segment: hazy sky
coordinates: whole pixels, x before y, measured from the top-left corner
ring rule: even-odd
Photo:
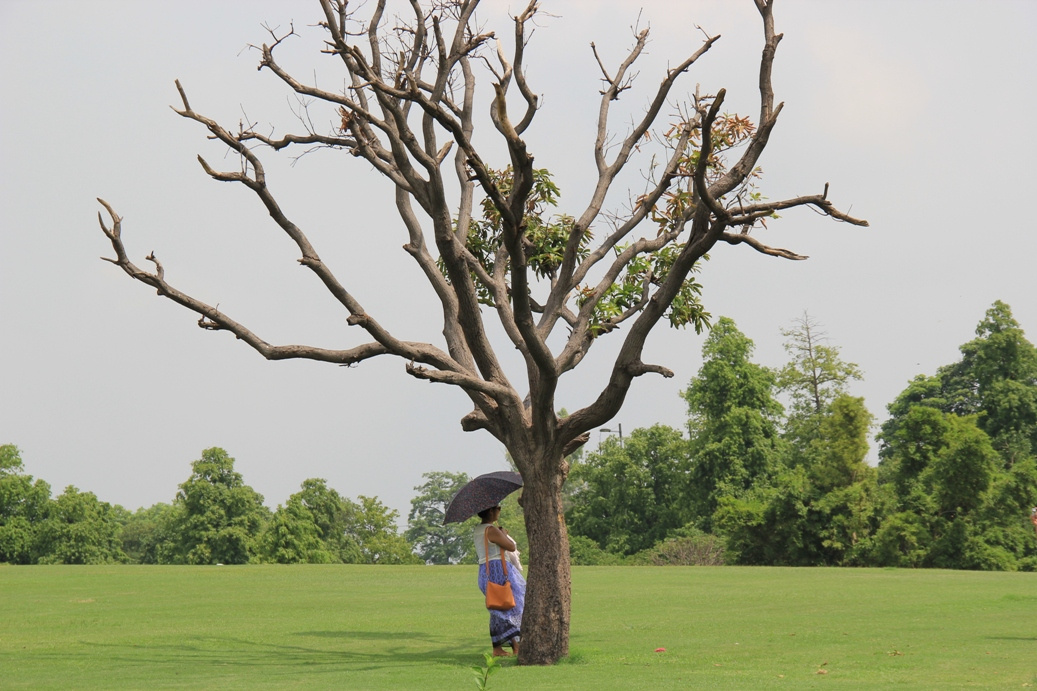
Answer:
[[[471,407],[462,393],[407,377],[402,362],[383,358],[351,369],[306,362],[268,362],[227,334],[202,331],[193,316],[98,258],[112,253],[96,222],[97,196],[107,198],[124,218],[124,240],[135,262],[155,250],[172,284],[222,309],[271,342],[346,347],[362,339],[310,273],[296,264],[297,252],[243,187],[212,182],[194,160],[203,153],[213,165],[235,166],[197,125],[172,113],[179,77],[195,109],[233,126],[244,118],[280,133],[294,126],[298,104],[246,46],[269,39],[262,25],[296,28],[301,37],[283,44],[282,61],[299,76],[330,87],[341,80],[330,57],[320,55],[317,3],[260,1],[152,2],[0,0],[0,321],[0,443],[18,444],[29,473],[50,483],[56,495],[69,483],[131,509],[171,500],[203,449],[221,445],[271,507],[283,502],[308,477],[322,477],[345,496],[374,495],[404,515],[423,471],[487,472],[505,467],[504,449],[485,433],[463,434],[458,421]],[[806,210],[788,212],[759,237],[811,257],[796,263],[761,256],[744,247],[719,246],[702,272],[707,309],[730,318],[757,344],[756,361],[774,367],[785,362],[781,332],[806,310],[867,378],[853,387],[879,421],[910,378],[954,361],[992,301],[1005,300],[1032,340],[1037,336],[1037,226],[1027,208],[1037,186],[1032,118],[1037,106],[1037,4],[1029,1],[779,0],[774,14],[783,39],[775,65],[775,96],[786,105],[763,160],[763,193],[772,198],[819,193],[827,181],[837,206],[871,222],[867,230],[833,222]],[[564,212],[582,211],[593,174],[591,148],[600,81],[589,43],[613,66],[626,54],[640,7],[654,37],[634,88],[618,103],[625,113],[638,114],[664,69],[699,48],[703,29],[724,37],[676,88],[674,95],[728,88],[728,108],[755,117],[758,107],[755,81],[762,31],[751,0],[547,1],[529,51],[529,80],[544,104],[528,139],[537,164],[555,172]],[[320,151],[297,161],[267,156],[271,188],[366,309],[405,339],[439,341],[436,311],[402,246],[406,240],[387,186],[357,158]],[[649,342],[644,359],[674,369],[674,379],[639,379],[618,418],[625,432],[658,422],[680,427],[686,418],[680,392],[701,366],[702,335],[661,329]],[[596,396],[615,347],[602,343],[563,387],[558,405],[575,410]]]

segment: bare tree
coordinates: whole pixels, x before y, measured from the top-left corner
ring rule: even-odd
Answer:
[[[801,418],[821,415],[838,395],[843,394],[849,381],[862,379],[863,375],[859,367],[854,363],[845,362],[841,359],[838,347],[827,345],[828,337],[821,324],[805,311],[802,316],[793,320],[794,328],[781,330],[782,335],[786,337],[784,348],[793,359],[778,372],[778,389],[790,394],[792,403],[792,416]]]
[[[348,313],[348,322],[366,335],[365,341],[344,350],[270,343],[228,315],[168,283],[153,252],[150,271],[133,264],[124,248],[121,220],[111,205],[99,199],[112,220],[100,222],[116,254],[112,261],[132,277],[198,314],[201,328],[232,333],[268,359],[304,358],[348,365],[386,354],[402,359],[410,376],[462,388],[474,407],[460,422],[465,431],[486,430],[506,447],[525,480],[523,502],[529,540],[529,581],[520,663],[549,665],[567,654],[570,616],[570,570],[561,492],[568,470],[565,458],[619,411],[634,379],[648,373],[673,376],[668,368],[640,360],[647,336],[664,318],[674,325],[707,326],[693,274],[697,262],[718,243],[743,244],[766,254],[792,259],[806,257],[761,243],[751,232],[781,210],[806,206],[844,222],[867,225],[837,210],[824,193],[770,202],[756,193],[757,163],[781,112],[771,88],[771,68],[781,35],[774,32],[771,0],[754,0],[763,20],[764,46],[759,66],[760,108],[756,123],[722,112],[725,93],[696,94],[671,117],[663,114],[675,84],[720,38],[708,35],[694,53],[665,72],[650,96],[648,108],[620,139],[610,139],[610,108],[632,84],[632,67],[645,48],[649,30],[640,30],[627,57],[609,69],[591,44],[603,76],[593,156],[598,179],[580,216],[545,216],[558,194],[548,172],[535,168],[523,134],[538,113],[538,98],[526,78],[525,53],[540,2],[533,0],[514,18],[511,48],[476,21],[477,0],[398,1],[403,17],[389,14],[389,0],[366,3],[364,17],[346,0],[320,0],[327,55],[337,61],[346,85],[339,91],[326,90],[289,74],[274,57],[291,30],[261,46],[261,66],[314,105],[335,109],[335,126],[323,133],[312,127],[276,138],[244,125],[233,131],[193,109],[179,81],[180,115],[201,124],[241,159],[241,169],[221,172],[199,157],[205,172],[217,180],[239,183],[252,190],[301,253],[300,258]],[[336,277],[303,231],[285,214],[269,188],[259,152],[265,147],[276,151],[298,146],[340,149],[367,162],[394,187],[397,211],[410,240],[403,248],[417,263],[442,306],[442,346],[397,339]],[[563,419],[556,412],[555,394],[561,377],[578,366],[598,337],[623,333],[611,375],[595,398]],[[644,193],[621,209],[606,208],[606,198],[654,128],[664,128],[660,164],[646,168]],[[483,320],[496,318],[525,363],[525,383],[509,381]],[[494,168],[473,144],[477,124],[495,131],[508,162]],[[476,73],[491,80],[492,101],[477,109]],[[562,345],[554,350],[547,344],[554,333]]]

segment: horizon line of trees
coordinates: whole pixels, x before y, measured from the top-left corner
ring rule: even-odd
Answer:
[[[979,321],[974,339],[960,346],[961,360],[938,368],[935,375],[917,375],[888,407],[889,417],[879,427],[878,467],[866,463],[873,418],[861,398],[848,394],[849,384],[863,376],[856,364],[845,362],[807,315],[784,333],[790,361],[777,371],[752,362],[753,343],[727,318],[718,319],[703,347],[703,365],[682,395],[688,406],[687,432],[660,425],[635,431],[622,441],[611,438],[574,466],[567,521],[585,564],[598,559],[643,559],[646,554],[665,563],[722,549],[724,563],[755,565],[911,567],[1037,571],[1037,536],[1029,515],[1037,503],[1037,349],[1027,339],[1007,304],[997,300]]]
[[[169,564],[326,563],[395,564],[421,563],[397,528],[398,512],[385,506],[377,498],[361,496],[355,501],[342,496],[322,479],[305,479],[299,491],[272,511],[263,504],[263,497],[244,482],[242,475],[234,470],[234,459],[219,447],[208,448],[191,466],[192,474],[180,487],[172,503],[160,503],[132,512],[71,486],[52,500],[49,485],[26,474],[17,447],[10,444],[0,446],[0,563],[23,564],[109,564],[116,563]]]
[[[703,346],[703,365],[682,394],[689,415],[685,430],[659,425],[604,440],[595,451],[574,453],[565,498],[573,564],[736,564],[923,567],[1037,571],[1037,538],[1027,516],[1037,501],[1037,349],[1026,338],[1007,305],[998,301],[988,310],[956,362],[915,378],[888,407],[889,418],[880,425],[877,468],[866,464],[873,419],[862,398],[849,395],[850,382],[864,378],[858,365],[846,362],[806,313],[784,334],[790,362],[776,370],[752,362],[753,344],[728,317],[718,318]],[[234,469],[234,459],[218,447],[204,450],[172,501],[132,512],[70,486],[54,499],[48,484],[25,473],[18,448],[0,445],[0,564],[66,563],[216,564],[275,563],[457,564],[474,562],[469,523],[442,525],[446,505],[469,476],[446,471],[425,473],[412,501],[405,533],[398,533],[399,514],[372,497],[344,498],[322,479],[309,479],[273,512]],[[527,545],[521,508],[514,494],[504,502],[501,521],[521,546]]]

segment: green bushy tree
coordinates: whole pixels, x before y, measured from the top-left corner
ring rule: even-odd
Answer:
[[[651,547],[693,518],[686,502],[690,464],[688,441],[679,430],[662,425],[635,430],[621,443],[614,438],[606,439],[596,453],[589,453],[572,474],[574,487],[571,504],[566,519],[572,533],[591,539],[600,549],[620,555],[631,555]]]
[[[781,460],[776,474],[761,477],[748,492],[723,497],[717,511],[717,527],[727,538],[728,558],[739,563],[797,565],[835,565],[857,563],[876,522],[875,473],[866,462],[872,417],[861,399],[847,394],[849,382],[863,378],[858,365],[843,360],[837,347],[829,345],[818,323],[805,314],[791,330],[783,330],[791,359],[778,373],[774,385],[789,397],[790,404],[782,426]]]
[[[396,510],[388,508],[376,498],[360,495],[357,502],[346,502],[346,536],[354,540],[360,549],[361,563],[376,564],[412,564],[421,563],[421,559],[412,552],[410,544],[403,535],[399,534],[397,528],[399,514]]]
[[[413,546],[414,551],[426,564],[455,564],[469,560],[473,549],[469,526],[465,523],[444,525],[443,521],[447,507],[454,496],[469,480],[468,474],[437,471],[423,474],[424,484],[414,488],[418,493],[412,500],[405,537]]]
[[[1037,568],[1037,555],[1027,514],[1037,498],[1035,455],[1037,448],[1037,350],[1026,338],[1007,305],[998,301],[988,310],[976,329],[976,338],[961,346],[962,357],[958,362],[939,368],[935,376],[917,376],[889,407],[890,416],[881,429],[879,480],[883,484],[888,511],[872,543],[873,560],[882,564],[980,569]]]
[[[301,501],[291,500],[276,509],[263,534],[263,553],[265,558],[277,563],[332,563],[332,556],[322,539],[322,534],[316,523],[314,515]]]
[[[1008,466],[1020,459],[1034,456],[1037,452],[1037,348],[1026,339],[1023,331],[1007,304],[996,300],[976,328],[976,338],[961,346],[962,360],[942,369],[939,374],[952,412],[963,415],[978,414],[978,426],[990,436],[992,443]]]
[[[356,502],[342,496],[322,479],[312,478],[303,482],[300,491],[290,496],[284,505],[278,507],[263,534],[261,544],[263,559],[280,563],[341,563],[396,564],[419,563],[406,539],[397,532],[398,512],[385,506],[376,498],[360,496]]]
[[[92,492],[82,492],[73,486],[69,486],[49,504],[46,518],[40,525],[38,539],[39,562],[47,564],[107,564],[125,562],[127,558],[121,547],[119,536],[121,525],[119,521],[121,510],[106,502],[101,502]]]
[[[713,516],[723,496],[742,496],[758,483],[765,482],[779,471],[782,453],[779,424],[784,408],[773,396],[776,379],[774,371],[750,361],[755,346],[728,317],[720,317],[712,328],[702,350],[704,363],[683,395],[688,405],[691,461],[689,488],[689,504],[699,527],[708,533],[712,528]]]
[[[263,497],[244,483],[242,475],[234,470],[234,460],[222,448],[214,447],[203,451],[200,459],[192,463],[192,474],[181,486],[174,501],[175,514],[171,517],[172,541],[164,546],[160,560],[164,562],[195,564],[242,564],[259,559],[260,550],[257,539],[269,517],[269,511],[263,504]]]
[[[311,517],[326,551],[330,554],[332,563],[360,563],[364,561],[361,548],[351,528],[352,518],[356,513],[350,500],[340,495],[335,489],[328,487],[326,480],[318,478],[305,479],[301,486],[300,491],[289,498],[289,503],[298,503],[308,511]]]
[[[159,503],[149,507],[142,507],[125,518],[120,533],[122,548],[131,563],[148,564],[160,563],[159,552],[163,545],[170,543],[173,539],[171,521],[175,511],[173,505],[166,503]]]
[[[840,349],[829,344],[827,336],[818,322],[805,313],[802,317],[795,320],[793,328],[781,330],[786,339],[783,347],[792,359],[777,372],[776,383],[777,389],[789,395],[790,403],[785,422],[785,437],[794,441],[803,439],[806,444],[819,433],[818,426],[836,398],[846,393],[849,382],[862,379],[863,375],[858,365],[843,360],[840,355]]]
[[[24,564],[33,563],[38,556],[37,543],[40,523],[45,518],[51,495],[50,485],[41,480],[36,480],[24,472],[24,467],[18,447],[12,444],[0,445],[0,563]]]

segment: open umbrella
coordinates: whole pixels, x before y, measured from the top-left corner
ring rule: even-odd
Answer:
[[[444,524],[463,521],[486,509],[496,506],[507,496],[523,486],[523,481],[520,473],[509,471],[498,471],[478,476],[461,488],[448,505],[444,518]]]

